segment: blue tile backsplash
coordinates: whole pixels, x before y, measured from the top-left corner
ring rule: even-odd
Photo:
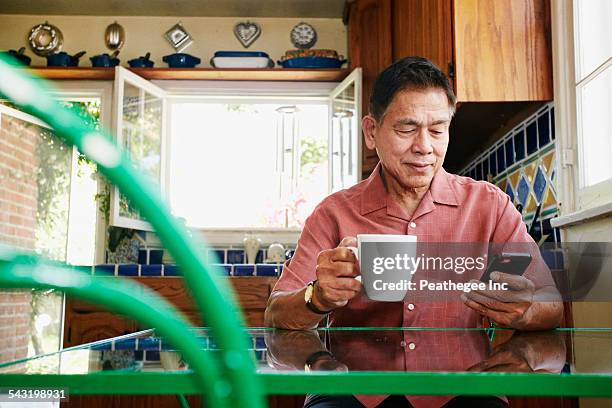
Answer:
[[[493,145],[485,150],[458,173],[479,180],[484,180],[496,185],[509,196],[512,203],[519,209],[528,228],[532,226],[532,236],[536,242],[542,241],[551,243],[560,242],[560,231],[550,226],[550,219],[558,214],[558,205],[555,181],[556,168],[555,149],[554,108],[552,102],[544,106],[501,138]],[[560,265],[559,256],[554,254],[544,257],[552,268]],[[539,217],[534,220],[538,208],[540,208]]]

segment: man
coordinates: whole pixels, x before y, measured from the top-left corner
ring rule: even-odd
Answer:
[[[463,302],[415,303],[370,301],[363,295],[361,282],[353,278],[359,275],[359,265],[349,246],[356,246],[356,234],[401,234],[416,235],[419,242],[487,242],[492,243],[533,242],[518,212],[504,193],[493,185],[447,173],[442,167],[449,140],[449,126],[455,110],[456,99],[445,75],[429,61],[418,57],[409,57],[394,63],[381,73],[375,82],[370,100],[369,114],[361,120],[366,146],[377,151],[380,161],[369,178],[348,189],[332,194],[321,202],[306,221],[294,256],[287,264],[269,299],[266,315],[267,325],[288,329],[314,329],[326,316],[330,325],[348,326],[407,327],[480,327],[484,316],[498,325],[524,330],[550,329],[558,325],[562,316],[562,305],[559,301],[535,302],[534,297],[558,298],[550,272],[531,266],[522,277],[495,272],[491,276],[492,280],[507,284],[510,289],[501,293],[485,290],[474,290],[462,297]],[[369,406],[375,406],[360,397]]]

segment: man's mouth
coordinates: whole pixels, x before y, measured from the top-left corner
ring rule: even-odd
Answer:
[[[421,173],[424,173],[428,171],[433,165],[433,163],[432,163],[410,162],[412,163],[403,163],[406,165],[414,171]]]

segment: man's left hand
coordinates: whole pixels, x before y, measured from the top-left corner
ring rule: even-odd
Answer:
[[[467,306],[475,310],[482,315],[487,317],[501,327],[520,329],[524,328],[527,324],[527,312],[532,305],[535,292],[535,288],[533,282],[522,276],[508,274],[496,271],[490,275],[493,282],[506,284],[507,290],[473,290],[461,296],[462,299]]]

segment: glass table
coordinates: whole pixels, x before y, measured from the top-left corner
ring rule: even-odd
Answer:
[[[267,395],[330,394],[481,395],[563,396],[612,397],[612,328],[569,329],[524,333],[501,329],[361,328],[322,328],[310,331],[292,331],[267,328],[248,328],[245,333],[250,337],[251,353],[256,362],[257,371]],[[21,360],[0,363],[0,386],[20,388],[31,387],[67,388],[71,394],[90,395],[199,394],[188,367],[174,348],[152,329],[66,349],[59,352]],[[220,350],[206,328],[197,328],[197,333],[203,348],[215,355]]]

